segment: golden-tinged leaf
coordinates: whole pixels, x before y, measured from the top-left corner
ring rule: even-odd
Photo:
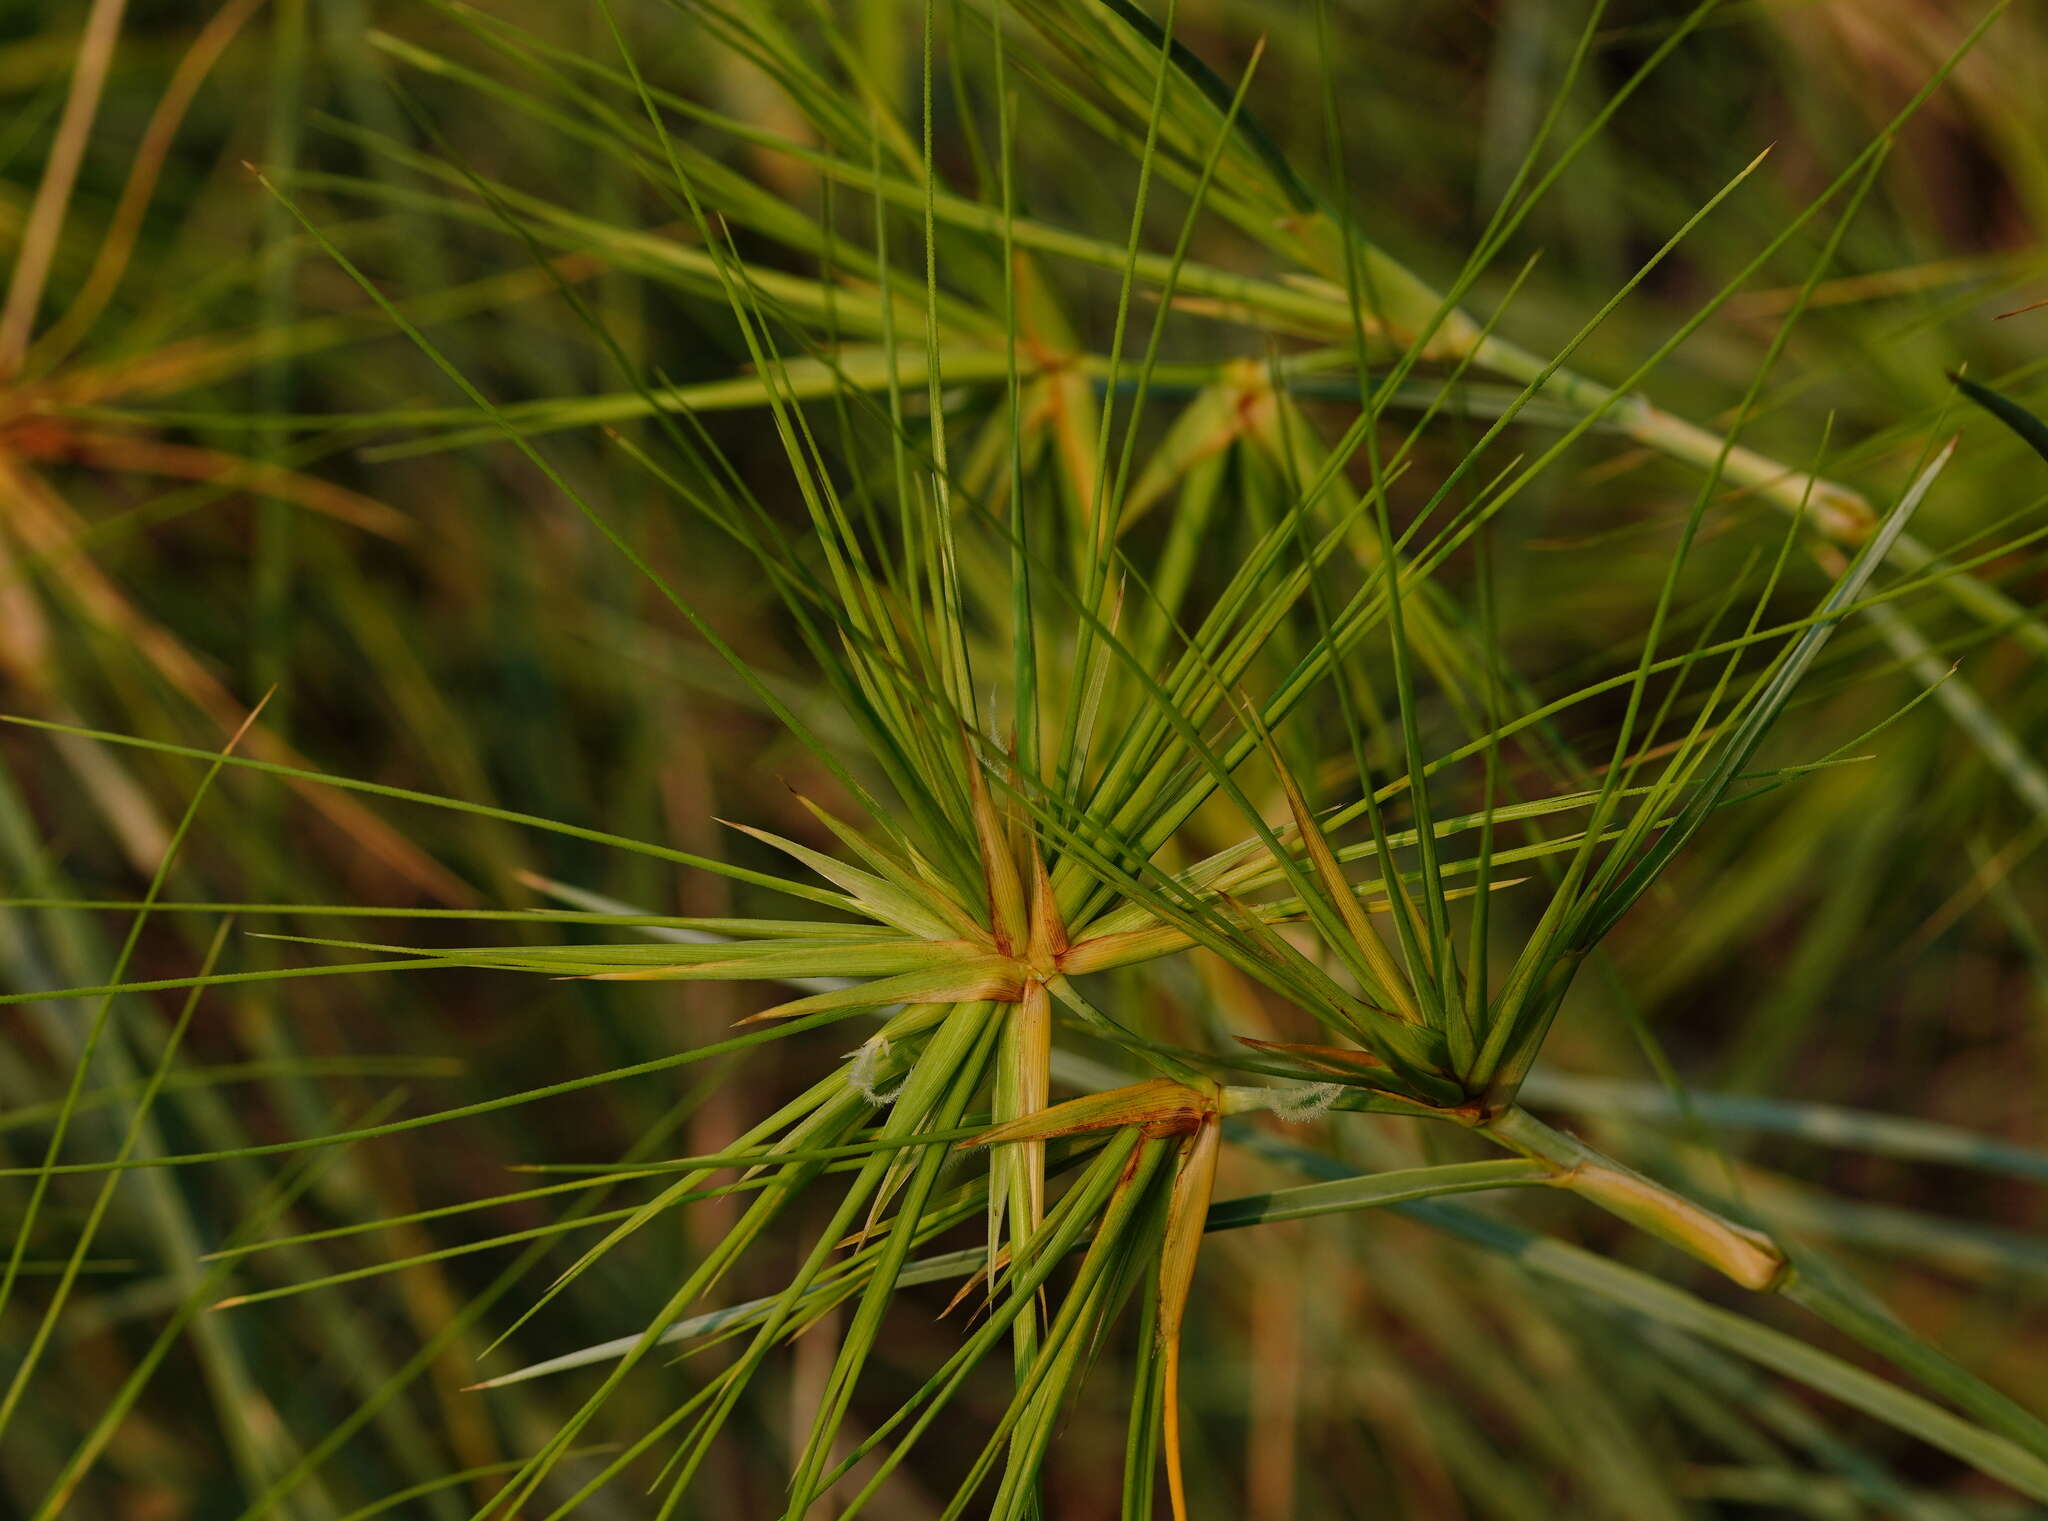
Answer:
[[[1238,1036],[1239,1043],[1258,1050],[1273,1052],[1291,1057],[1315,1069],[1341,1075],[1370,1075],[1378,1078],[1389,1071],[1387,1063],[1366,1050],[1325,1045],[1277,1042]]]
[[[1172,926],[1156,925],[1151,927],[1095,936],[1075,944],[1059,958],[1061,972],[1070,975],[1080,975],[1152,959],[1189,948],[1193,943],[1191,936]]]
[[[1188,1514],[1182,1470],[1178,1390],[1179,1385],[1181,1329],[1213,1193],[1221,1130],[1219,1117],[1212,1111],[1183,1143],[1173,1184],[1160,1262],[1157,1334],[1163,1360],[1162,1419],[1169,1494],[1175,1521],[1187,1521]]]
[[[1148,1138],[1190,1134],[1215,1110],[1215,1098],[1170,1079],[1157,1079],[1071,1099],[1028,1117],[995,1126],[960,1145],[975,1147],[1044,1139],[1135,1126]]]
[[[1051,879],[1036,841],[1032,839],[1028,843],[1031,872],[1031,909],[1027,958],[1038,969],[1063,968],[1070,945]]]
[[[743,1025],[770,1019],[896,1004],[953,1004],[973,1002],[1016,1002],[1022,994],[1023,982],[1019,965],[1007,957],[988,955],[924,970],[877,980],[776,1005],[736,1022]]]
[[[998,949],[1010,954],[1020,954],[1028,938],[1027,912],[1023,885],[1003,820],[992,803],[978,756],[969,743],[966,758],[970,800],[991,925]]]

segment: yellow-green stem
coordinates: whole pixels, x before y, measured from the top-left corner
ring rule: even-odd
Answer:
[[[1792,1271],[1786,1255],[1767,1235],[1740,1225],[1646,1177],[1515,1107],[1478,1128],[1496,1143],[1555,1169],[1554,1183],[1696,1257],[1747,1289],[1769,1293],[1785,1286]]]
[[[1612,389],[1566,369],[1558,369],[1544,382],[1538,395],[1589,411],[1608,406],[1607,418],[1627,435],[1646,447],[1711,472],[1720,461],[1720,477],[1732,486],[1747,489],[1783,510],[1807,515],[1824,537],[1852,547],[1862,543],[1876,519],[1865,497],[1852,489],[1783,464],[1745,447],[1729,445],[1722,436],[1657,408],[1640,394],[1620,395]],[[1547,361],[1495,335],[1480,339],[1472,355],[1475,365],[1509,378],[1531,383],[1545,372]]]

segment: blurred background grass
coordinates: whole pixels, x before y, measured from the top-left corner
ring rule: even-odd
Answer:
[[[678,385],[735,375],[747,358],[721,301],[610,232],[672,222],[627,163],[547,121],[562,104],[442,6],[350,0],[99,4],[0,3],[0,242],[19,269],[53,153],[82,149],[28,343],[0,397],[0,671],[7,710],[213,748],[270,687],[264,755],[724,856],[736,847],[717,817],[813,836],[788,788],[830,797],[832,784],[532,467],[504,445],[406,448],[471,422],[458,397],[255,181],[260,165],[495,399],[546,403],[625,389],[555,281],[580,293],[648,372]],[[337,1515],[540,1442],[571,1398],[544,1382],[467,1396],[483,1344],[544,1280],[547,1265],[454,1333],[512,1256],[496,1249],[230,1313],[183,1315],[210,1268],[194,1259],[289,1186],[296,1229],[432,1209],[519,1186],[511,1162],[611,1160],[663,1123],[709,1152],[836,1050],[830,1033],[698,1076],[647,1078],[291,1165],[251,1159],[130,1179],[0,1463],[0,1509],[27,1516],[167,1326],[166,1357],[64,1513],[130,1519]],[[1992,629],[1924,596],[1913,604],[1938,669],[1956,661],[2018,750],[1996,765],[1947,708],[1926,702],[1872,743],[1884,763],[1839,769],[1735,811],[1609,943],[1547,1055],[1559,1073],[1645,1078],[1644,1029],[1692,1085],[1917,1116],[2038,1149],[2048,1022],[2047,685],[2031,629]],[[1399,1220],[1222,1238],[1198,1315],[1210,1368],[1192,1403],[1194,1472],[1253,1516],[1881,1514],[1855,1464],[1893,1461],[1928,1515],[1973,1502],[1980,1483],[1688,1343],[1664,1340]],[[1779,365],[1746,440],[1883,494],[1948,430],[1966,443],[1916,530],[1943,549],[2036,526],[2048,472],[1988,419],[1951,410],[1951,367],[2036,401],[2046,310],[1998,316],[2048,295],[2048,26],[2017,6],[1898,140]],[[1620,377],[1801,209],[1950,52],[1977,10],[1924,0],[1777,0],[1723,6],[1638,93],[1516,236],[1499,270],[1537,255],[1507,327],[1539,352],[1563,342],[1680,222],[1768,144],[1767,164],[1614,315],[1574,364]],[[652,1058],[708,1037],[761,999],[716,985],[681,998],[467,972],[232,985],[207,993],[145,1144],[166,1153],[228,1148],[347,1127],[380,1107],[443,1108]],[[1457,269],[1545,110],[1584,16],[1565,0],[1334,6],[1326,55],[1310,8],[1261,0],[1183,0],[1176,33],[1230,80],[1267,39],[1251,106],[1289,154],[1321,154],[1320,71],[1334,70],[1351,115],[1346,174],[1365,232],[1433,278]],[[534,872],[662,913],[774,912],[728,884],[504,822],[223,774],[165,893],[185,902],[532,906]],[[1825,1224],[1911,1323],[2032,1405],[2048,1401],[2042,1151],[1972,1170],[1826,1141],[1807,1123],[1719,1134],[1761,1193],[1811,1183],[1853,1202]],[[1498,535],[1503,636],[1519,671],[1548,696],[1627,668],[1697,478],[1597,432],[1509,509]],[[127,901],[149,881],[194,780],[187,764],[19,731],[0,733],[0,878],[13,898]],[[771,587],[596,427],[552,432],[548,455],[805,712],[823,701]],[[705,6],[618,5],[651,82],[783,135],[812,129]],[[1821,242],[1800,237],[1658,372],[1659,405],[1705,423],[1734,407]],[[715,1202],[609,1256],[517,1344],[531,1358],[615,1336],[657,1305],[721,1217]],[[1019,198],[1040,221],[1120,239],[1136,169],[1076,120],[1037,110],[1020,127]],[[1877,723],[1927,682],[1854,624],[1773,744],[1803,758]],[[79,1005],[21,1002],[0,1051],[0,1143],[33,1166],[78,1046]],[[820,1364],[802,1355],[752,1401],[694,1515],[767,1515]],[[72,906],[0,912],[0,960],[12,993],[104,982],[127,916]],[[510,1206],[261,1257],[208,1299],[538,1225],[537,1206]],[[1055,1451],[1048,1514],[1093,1516],[1122,1434],[1114,1366],[1105,1365]],[[1612,5],[1565,125],[1587,120],[1670,29],[1676,6]],[[916,91],[922,8],[863,0],[838,18],[902,109]],[[434,160],[568,210],[552,278]],[[263,911],[240,917],[221,967],[249,972],[310,958],[242,931],[392,939],[375,921]],[[940,51],[937,162],[950,184],[975,180],[980,77]],[[796,512],[766,415],[741,407],[703,420],[765,502]],[[151,1064],[181,994],[127,998],[93,1082],[128,1083]],[[616,56],[596,7],[508,0],[480,8],[575,54]],[[765,192],[832,220],[829,190],[799,162],[725,139],[713,151]],[[1735,494],[1710,509],[1698,576],[1731,575],[1778,522]],[[173,913],[151,922],[129,976],[189,976],[218,919]],[[1063,309],[1098,348],[1114,315],[1114,273],[1058,270]],[[1168,359],[1263,358],[1271,336],[1211,327],[1168,337]],[[2027,543],[1980,569],[2027,609],[2048,598],[2048,559]],[[29,1265],[62,1259],[91,1181],[55,1190]],[[1270,255],[1241,232],[1204,222],[1197,258],[1262,273]],[[76,68],[102,56],[107,80],[88,131],[63,130]],[[488,1477],[400,1503],[394,1514],[461,1516],[490,1491]],[[944,1473],[893,1483],[882,1514],[934,1515]],[[113,1150],[113,1104],[81,1119],[69,1155]],[[26,1339],[49,1277],[30,1273],[0,1341]],[[1561,720],[1592,756],[1616,713],[1592,703]],[[656,1373],[622,1393],[628,1426],[669,1408]],[[742,246],[765,266],[811,271],[756,227]],[[1639,1246],[1573,1216],[1567,1228],[1627,1256]],[[1162,200],[1147,246],[1171,247],[1180,208]],[[886,1350],[907,1371],[931,1360],[912,1332]],[[1457,459],[1454,439],[1425,449],[1419,477]],[[779,1264],[764,1260],[734,1292],[772,1289]],[[1073,65],[1042,50],[1025,64],[1070,81]],[[591,1513],[642,1515],[630,1492]],[[1209,997],[1252,999],[1217,972]]]

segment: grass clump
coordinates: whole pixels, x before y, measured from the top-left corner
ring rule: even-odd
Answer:
[[[2018,978],[2043,983],[2027,875],[2048,789],[2025,736],[2039,728],[2025,680],[2047,651],[2026,376],[1956,381],[1982,432],[1940,377],[1891,418],[1815,406],[2024,260],[1903,262],[1902,149],[1964,81],[1983,84],[1988,38],[2041,39],[1994,4],[1788,175],[1761,142],[1720,142],[1712,183],[1641,177],[1641,117],[1742,86],[1715,48],[1813,46],[1715,4],[1642,23],[1594,4],[1569,27],[1511,5],[1485,72],[1480,210],[1429,257],[1387,193],[1395,142],[1344,84],[1380,23],[1119,0],[811,6],[277,7],[261,40],[269,66],[301,84],[332,68],[317,152],[288,102],[273,108],[247,177],[260,257],[215,284],[262,299],[247,334],[173,335],[216,314],[209,294],[122,292],[166,146],[141,152],[108,218],[116,254],[66,269],[66,210],[121,8],[96,4],[51,124],[0,339],[26,559],[16,626],[50,652],[13,719],[28,780],[3,795],[23,985],[5,1000],[35,1020],[6,1174],[19,1187],[0,1323],[20,1327],[0,1433],[30,1431],[14,1500],[28,1516],[138,1490],[125,1440],[203,1431],[179,1515],[1694,1514],[1752,1500],[1819,1514],[1977,1514],[1982,1493],[2048,1503],[2048,1426],[1983,1332],[1901,1311],[1948,1276],[2037,1277],[2036,1242],[1922,1202],[1867,1203],[1800,1179],[1799,1145],[2040,1180],[2042,1155],[1973,1126],[1844,1111],[1800,1070],[1836,1041],[1832,990],[1877,952],[1887,880],[1922,905],[1901,982],[1981,920]],[[207,661],[122,594],[102,561],[186,518],[249,552],[241,675],[277,684],[245,717]],[[184,465],[202,485],[76,527],[53,476]],[[241,5],[182,41],[148,142],[167,145],[200,79],[243,54]],[[1590,290],[1534,257],[1609,187],[1617,235]],[[464,1058],[459,1094],[423,1105],[384,1082]],[[108,1237],[149,1252],[118,1292],[87,1294]],[[1425,164],[1471,156],[1418,112],[1400,140]],[[95,814],[116,850],[67,860],[68,806]],[[1847,325],[1834,309],[1928,292],[1926,312]],[[1940,1038],[1943,1000],[1898,995],[1916,1050]],[[369,488],[446,494],[446,513],[395,515]],[[389,1009],[397,1050],[355,1051],[367,1008]],[[75,887],[126,867],[149,882],[139,899]],[[78,803],[35,796],[33,767],[61,764]],[[2018,1294],[1986,1317],[2000,1337],[2024,1321]],[[472,704],[461,667],[509,674]],[[206,508],[266,498],[253,527]]]

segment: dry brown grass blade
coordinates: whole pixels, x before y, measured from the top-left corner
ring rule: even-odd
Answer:
[[[224,684],[175,637],[140,613],[87,557],[67,553],[84,528],[54,491],[21,461],[0,452],[0,496],[13,508],[5,520],[25,547],[60,570],[66,587],[86,615],[134,647],[165,681],[227,730],[239,722],[244,709]],[[311,782],[293,780],[290,785],[346,838],[418,891],[452,907],[474,904],[475,892],[365,808],[343,794]],[[250,734],[247,750],[257,759],[309,769],[309,763],[279,738],[260,728]]]
[[[240,374],[284,356],[307,353],[348,342],[389,337],[390,320],[372,307],[316,317],[294,326],[266,328],[222,336],[207,335],[165,344],[154,351],[76,367],[5,398],[14,414],[30,411],[29,402],[44,410],[101,405],[117,400],[172,395]],[[579,252],[556,256],[541,267],[517,269],[469,283],[412,304],[408,309],[440,320],[491,311],[556,293],[563,283],[582,284],[606,272],[610,265],[597,256]]]
[[[276,499],[390,540],[401,541],[412,536],[414,521],[395,509],[352,490],[289,469],[198,446],[166,443],[134,435],[20,425],[9,433],[18,452],[31,457],[56,457],[95,469],[189,480]]]
[[[22,410],[101,406],[117,400],[169,396],[246,372],[279,356],[288,347],[289,329],[259,333],[240,333],[228,337],[206,336],[174,341],[148,353],[75,367],[16,392],[12,400],[23,403]]]
[[[1166,1231],[1161,1251],[1157,1332],[1163,1360],[1161,1411],[1169,1494],[1175,1521],[1189,1521],[1183,1474],[1178,1392],[1181,1361],[1181,1330],[1213,1193],[1221,1133],[1219,1118],[1212,1111],[1183,1145],[1171,1193]]]
[[[11,380],[19,373],[25,354],[121,29],[127,0],[94,0],[82,33],[69,91],[43,175],[28,218],[0,317],[0,379]]]
[[[1000,1273],[1011,1259],[1010,1247],[1004,1246],[991,1253],[989,1264],[977,1269],[968,1277],[940,1311],[938,1318],[943,1319],[949,1315],[972,1295],[975,1290],[986,1283],[992,1285],[996,1274]]]
[[[169,827],[143,789],[102,747],[75,735],[55,734],[52,741],[79,781],[81,794],[98,811],[130,866],[140,873],[152,873],[169,845]],[[21,693],[30,694],[61,722],[77,722],[79,717],[51,688],[53,638],[49,623],[5,536],[0,534],[0,666]]]
[[[141,138],[127,180],[88,276],[67,310],[35,346],[34,359],[43,368],[56,366],[73,350],[105,308],[124,275],[171,146],[198,91],[232,41],[267,0],[229,0],[195,36],[163,94]]]

